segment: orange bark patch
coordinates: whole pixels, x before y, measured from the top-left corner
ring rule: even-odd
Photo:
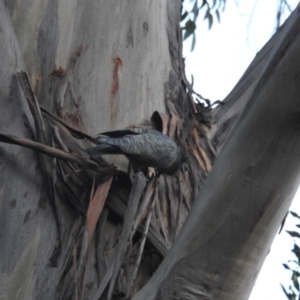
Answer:
[[[122,65],[122,60],[118,57],[117,57],[113,59],[114,66],[113,67],[112,81],[111,88],[111,95],[114,96],[117,92],[119,88],[119,75],[120,69]]]
[[[66,70],[64,68],[60,67],[55,67],[53,71],[48,75],[55,77],[62,77],[66,74]]]
[[[76,110],[71,113],[72,112],[67,112],[62,115],[62,119],[67,122],[67,123],[80,130],[82,129],[82,125],[81,116],[79,112],[79,109],[76,109]]]
[[[112,180],[112,176],[110,179],[103,183],[98,185],[94,194],[90,202],[87,213],[87,221],[88,245],[87,250],[90,247],[94,231],[99,218],[104,206]]]
[[[211,162],[209,158],[206,154],[204,150],[201,146],[200,139],[198,135],[197,130],[195,127],[192,131],[192,136],[194,141],[196,145],[196,147],[189,147],[189,149],[192,153],[198,162],[200,167],[210,173],[212,166]]]

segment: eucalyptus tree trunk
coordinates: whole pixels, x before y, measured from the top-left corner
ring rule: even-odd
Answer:
[[[0,273],[0,299],[247,299],[272,241],[298,187],[300,166],[298,155],[300,148],[298,112],[300,108],[299,72],[300,68],[299,13],[297,8],[286,23],[257,56],[243,77],[223,104],[214,109],[193,100],[193,90],[186,80],[181,54],[182,40],[179,26],[181,1],[56,1],[0,0],[1,105],[0,141],[13,141],[6,134],[22,137],[20,144],[33,140],[49,147],[42,153],[14,145],[0,144]],[[146,178],[140,173],[134,176],[128,168],[126,160],[116,156],[104,161],[91,161],[83,150],[89,146],[92,134],[142,124],[151,125],[174,139],[182,149],[185,159],[179,171],[173,176],[162,175]],[[109,163],[116,165],[120,171],[116,171]]]

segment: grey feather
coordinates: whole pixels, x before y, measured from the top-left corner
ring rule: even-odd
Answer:
[[[180,149],[172,139],[156,130],[149,128],[130,128],[130,129],[107,132],[101,134],[95,137],[94,142],[97,146],[86,149],[86,151],[92,158],[96,158],[104,154],[123,154],[136,166],[140,168],[147,167],[153,167],[158,169],[161,173],[165,173],[170,175],[175,173],[180,167],[182,159],[182,155]]]

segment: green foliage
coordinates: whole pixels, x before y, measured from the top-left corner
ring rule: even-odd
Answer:
[[[226,0],[190,0],[189,3],[192,4],[192,9],[188,11],[183,6],[181,18],[181,22],[182,26],[181,27],[183,31],[183,38],[185,41],[188,37],[192,36],[192,42],[191,51],[193,51],[195,46],[196,40],[195,29],[196,31],[196,22],[198,18],[200,10],[205,10],[204,20],[207,20],[208,24],[208,29],[212,29],[211,28],[215,19],[220,23],[220,12],[223,12],[225,9]],[[187,0],[184,1],[187,2]]]
[[[286,296],[289,300],[300,300],[300,288],[299,284],[300,270],[300,248],[294,240],[294,247],[292,251],[295,255],[297,259],[298,260],[291,260],[284,264],[283,265],[284,268],[292,272],[291,280],[291,284],[290,284],[288,289],[286,289],[282,284],[281,286]],[[300,238],[300,233],[296,231],[286,231],[288,234],[294,238]],[[296,218],[300,220],[300,216],[297,213],[290,211],[291,215]],[[300,225],[300,224],[297,225],[298,229]]]
[[[203,11],[203,19],[208,21],[208,29],[211,29],[216,19],[220,24],[220,16],[222,12],[224,12],[227,0],[182,0],[183,6],[181,16],[181,26],[183,33],[184,40],[185,40],[192,35],[192,42],[191,51],[193,51],[196,43],[196,37],[195,33],[196,29],[196,25],[200,10]],[[290,13],[292,10],[290,2],[293,2],[289,0],[277,0],[276,23],[276,31],[280,26],[284,18],[285,13],[288,12]],[[235,0],[236,5],[239,5],[240,0]],[[251,22],[251,18],[249,18],[249,25]]]

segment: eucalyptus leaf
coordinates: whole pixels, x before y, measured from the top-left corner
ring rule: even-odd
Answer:
[[[183,38],[184,40],[188,38],[191,34],[193,34],[196,28],[196,26],[195,22],[190,19],[185,23],[185,27],[182,29],[185,29],[184,37]]]
[[[196,23],[197,17],[198,19],[199,10],[198,5],[198,1],[195,1],[194,7],[193,8],[191,12],[192,13],[194,14],[194,20]]]
[[[300,248],[295,244],[294,243],[294,247],[292,251],[297,257],[299,262],[300,260]]]
[[[300,216],[296,213],[292,211],[290,211],[290,214],[295,217],[299,219],[300,219]]]
[[[219,10],[220,8],[222,12],[224,12],[226,4],[226,0],[220,0],[219,3]],[[222,5],[222,9],[221,7]]]
[[[208,21],[208,29],[211,29],[213,22],[213,18],[212,13],[211,15],[209,8],[206,12],[206,14],[204,18],[205,19],[209,20]]]
[[[181,21],[182,21],[188,16],[188,12],[186,10],[181,16]]]
[[[215,12],[217,17],[218,23],[220,23],[220,13],[218,9],[217,8]]]
[[[202,4],[199,9],[202,9],[200,8],[204,7],[204,5],[205,5],[209,6],[206,0],[203,0],[202,3]]]
[[[198,1],[196,0],[194,4],[193,8],[191,12],[193,13],[197,13],[198,14],[200,8],[198,8]]]
[[[299,233],[295,231],[286,231],[287,233],[293,237],[295,237],[300,238],[300,233]]]
[[[283,264],[284,268],[290,270],[290,268],[287,264]]]

